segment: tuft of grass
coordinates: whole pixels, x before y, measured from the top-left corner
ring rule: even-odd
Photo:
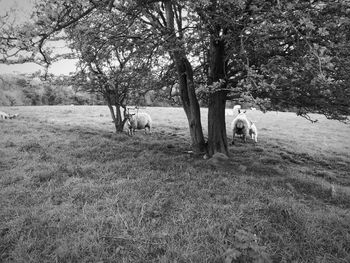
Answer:
[[[21,147],[20,145],[19,151],[22,152],[26,152],[30,153],[33,152],[37,152],[41,150],[42,148],[40,144],[38,142],[34,141],[28,141],[30,142],[25,142]]]

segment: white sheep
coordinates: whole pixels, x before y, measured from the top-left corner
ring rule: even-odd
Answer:
[[[149,114],[142,112],[138,113],[138,112],[135,114],[127,114],[126,117],[126,124],[129,129],[128,132],[129,135],[131,135],[135,134],[135,130],[138,129],[140,130],[143,129],[145,130],[145,133],[147,133],[147,128],[149,133],[150,133],[152,122],[152,120]]]
[[[7,113],[0,111],[0,119],[8,119],[9,117],[9,115]]]
[[[257,130],[256,126],[252,121],[248,119],[245,113],[238,110],[238,114],[239,113],[236,117],[232,122],[233,137],[232,138],[232,144],[234,144],[234,138],[237,134],[243,137],[244,142],[246,142],[246,138],[249,136],[253,139],[256,144],[257,140]]]
[[[8,114],[4,112],[0,111],[0,119],[12,119],[17,117],[19,115],[17,114]]]

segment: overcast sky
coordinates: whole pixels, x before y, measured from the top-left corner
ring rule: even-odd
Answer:
[[[0,15],[4,15],[7,12],[15,16],[16,17],[16,21],[20,22],[24,22],[29,19],[33,4],[34,0],[0,0]],[[19,73],[32,73],[42,69],[40,66],[33,63],[26,63],[28,64],[14,65],[8,65],[0,64],[0,74]],[[49,72],[55,74],[55,75],[68,74],[71,72],[75,71],[75,61],[65,60],[54,64],[51,66]],[[13,11],[14,7],[16,10],[16,12]]]

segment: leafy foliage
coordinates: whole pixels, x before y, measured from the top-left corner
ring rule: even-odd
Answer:
[[[197,10],[209,33],[214,34],[217,40],[223,40],[225,44],[224,50],[225,54],[225,76],[218,82],[214,83],[215,89],[208,87],[207,92],[216,92],[220,82],[224,81],[228,84],[220,87],[230,90],[229,98],[252,102],[258,105],[263,110],[296,110],[299,114],[304,115],[308,112],[322,113],[331,119],[346,120],[350,109],[350,94],[348,80],[341,72],[348,69],[347,60],[349,60],[347,44],[349,36],[349,20],[347,16],[349,8],[349,3],[338,3],[338,1],[279,1],[275,2],[259,1],[214,1],[216,5],[208,1],[200,1],[193,5]]]
[[[33,76],[24,76],[0,75],[0,106],[36,105],[69,105],[73,104],[78,105],[103,104],[103,99],[99,98],[96,94],[89,94],[83,91],[78,91],[74,89],[66,79],[55,78],[55,80],[47,81],[42,81],[38,78],[33,78]]]

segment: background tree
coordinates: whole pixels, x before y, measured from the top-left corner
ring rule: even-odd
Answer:
[[[145,77],[149,74],[151,61],[150,56],[143,44],[141,53],[141,38],[142,30],[133,24],[126,21],[122,15],[118,15],[103,11],[100,11],[93,15],[84,17],[77,23],[69,27],[66,31],[71,41],[70,47],[77,52],[79,60],[79,70],[74,77],[76,86],[91,93],[98,93],[102,94],[110,110],[112,118],[115,124],[116,131],[122,131],[124,124],[121,108],[122,106],[125,115],[129,94],[131,89],[138,89],[138,85],[141,79]],[[148,52],[154,51],[153,47]]]
[[[193,68],[188,58],[188,37],[190,25],[189,19],[191,10],[185,8],[180,1],[172,1],[149,1],[141,2],[135,1],[135,6],[131,6],[128,10],[133,16],[137,15],[138,20],[148,26],[149,29],[157,35],[159,42],[168,53],[175,66],[182,105],[186,114],[188,120],[191,139],[193,148],[198,152],[202,152],[206,151],[206,143],[204,138],[200,116],[200,108],[196,95]],[[193,34],[195,32],[191,30]]]

